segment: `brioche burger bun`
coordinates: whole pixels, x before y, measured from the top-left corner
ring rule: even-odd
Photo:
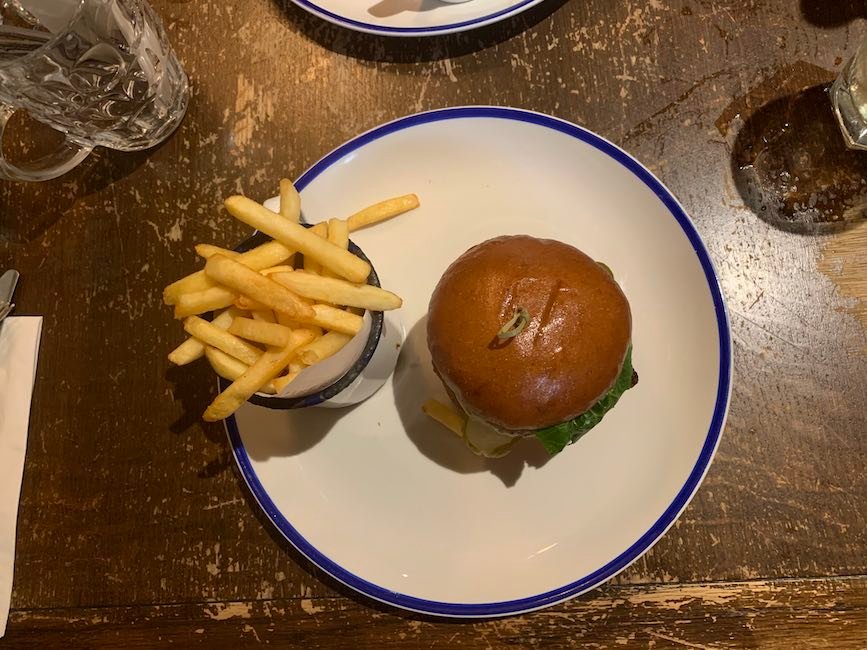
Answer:
[[[638,379],[631,362],[632,319],[628,301],[609,269],[575,248],[561,242],[521,235],[493,238],[470,249],[447,268],[431,296],[427,327],[427,340],[435,370],[452,399],[467,415],[464,439],[477,454],[494,457],[504,455],[519,437],[537,437],[551,454],[556,454],[594,427]]]

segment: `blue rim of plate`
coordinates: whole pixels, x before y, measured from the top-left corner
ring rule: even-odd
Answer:
[[[472,29],[505,19],[543,1],[541,0],[523,0],[512,6],[474,19],[448,24],[429,27],[393,27],[364,22],[348,18],[329,10],[325,9],[311,0],[292,0],[295,4],[320,17],[334,24],[366,33],[394,36],[422,36],[451,33]]]
[[[519,614],[556,604],[588,591],[615,576],[649,550],[675,521],[694,495],[710,465],[724,427],[730,394],[732,361],[729,318],[714,267],[706,248],[691,220],[669,190],[638,161],[607,140],[575,124],[543,114],[507,107],[469,106],[443,109],[411,115],[377,127],[345,143],[318,161],[298,179],[296,186],[299,192],[340,159],[374,141],[397,131],[439,121],[469,118],[496,118],[528,123],[565,134],[593,147],[623,165],[655,193],[678,223],[694,249],[705,275],[714,306],[718,330],[720,363],[716,401],[710,427],[696,463],[683,486],[669,506],[652,526],[624,552],[594,572],[561,587],[541,594],[514,600],[488,603],[452,603],[427,600],[383,588],[348,571],[320,552],[299,533],[277,508],[258,479],[242,441],[234,415],[224,421],[235,458],[243,477],[259,505],[286,539],[313,563],[337,580],[368,597],[400,608],[431,615],[461,618],[484,618]]]

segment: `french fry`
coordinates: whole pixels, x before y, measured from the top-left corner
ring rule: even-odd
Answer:
[[[168,358],[171,363],[180,366],[186,365],[200,358],[204,355],[204,347],[201,342],[193,337],[189,337],[168,354]]]
[[[279,193],[280,199],[279,212],[281,216],[293,222],[298,223],[300,218],[301,208],[301,198],[294,185],[289,179],[282,179],[279,184]]]
[[[205,268],[169,284],[162,293],[165,303],[174,307],[175,316],[181,320],[189,338],[169,353],[169,361],[181,366],[205,355],[216,374],[232,382],[207,408],[202,419],[213,422],[230,415],[257,391],[273,394],[286,389],[306,368],[336,354],[364,328],[364,310],[384,311],[402,306],[402,298],[386,290],[365,284],[372,270],[369,263],[349,251],[349,233],[415,208],[420,204],[415,194],[388,199],[357,212],[345,220],[333,219],[310,226],[301,223],[301,197],[291,181],[284,179],[280,183],[279,214],[243,196],[229,197],[224,204],[231,215],[274,239],[242,254],[213,244],[196,244],[196,253],[205,260]],[[431,407],[448,426],[460,434],[465,423],[461,415],[438,403]],[[210,323],[197,315],[212,310],[216,317]],[[296,254],[303,254],[303,270],[296,262]]]
[[[297,330],[292,333],[292,341],[285,348],[268,350],[242,375],[236,380],[211,403],[203,415],[204,421],[218,421],[229,416],[262,387],[271,382],[288,365],[289,361],[296,353],[298,349],[312,340],[314,334],[307,330]]]
[[[168,354],[168,358],[171,362],[179,366],[188,364],[202,357],[205,353],[205,347],[198,339],[190,337]],[[219,314],[211,321],[213,325],[222,329],[227,329],[231,324],[235,315],[234,310],[228,309]]]
[[[348,225],[346,221],[334,218],[328,220],[328,233],[327,237],[330,242],[343,249],[348,249],[349,237]],[[334,272],[324,268],[320,274],[326,277],[338,277]]]
[[[308,231],[314,234],[323,239],[327,239],[328,227],[327,222],[319,222],[309,228]]]
[[[279,376],[272,381],[276,394],[282,392],[288,384],[292,382],[298,375],[298,372],[290,372],[285,375]]]
[[[344,220],[333,218],[328,220],[328,241],[343,249],[347,249],[349,240],[349,228],[348,223]]]
[[[218,285],[203,291],[181,295],[174,309],[174,317],[179,320],[190,316],[225,308],[236,302],[237,294],[229,289]]]
[[[349,232],[395,217],[419,206],[418,197],[414,194],[407,194],[380,202],[363,209],[347,218]]]
[[[422,409],[424,413],[450,430],[460,437],[464,437],[464,431],[466,424],[466,419],[455,411],[450,407],[434,399],[430,399],[423,404]]]
[[[323,331],[319,328],[315,326],[305,325],[300,325],[298,328],[293,330],[293,335],[297,332],[305,333],[310,335],[310,341],[320,337],[323,335]],[[293,361],[296,359],[292,359]]]
[[[230,381],[235,381],[248,370],[249,366],[216,348],[206,345],[204,353],[208,360],[213,370],[220,376]],[[263,387],[260,391],[270,394],[276,393],[276,390],[272,382]]]
[[[256,271],[283,263],[287,260],[294,256],[296,251],[289,248],[277,241],[269,241],[254,248],[240,255],[236,260],[242,264]]]
[[[200,292],[218,286],[205,275],[204,271],[197,271],[174,282],[165,288],[163,294],[163,300],[166,305],[172,305],[176,304],[181,296],[188,293]]]
[[[277,323],[276,318],[274,312],[269,309],[265,310],[253,310],[251,314],[252,318],[255,320],[268,323]]]
[[[314,331],[318,337],[322,335],[322,328],[311,323],[303,323],[292,318],[280,312],[275,312],[277,323],[293,330],[300,329],[308,329]]]
[[[294,270],[293,266],[285,265],[279,265],[260,270],[260,274],[267,276],[279,272],[290,272]]]
[[[204,347],[204,353],[214,371],[220,376],[228,380],[233,381],[243,374],[249,367],[248,365],[218,349],[208,345]]]
[[[293,256],[296,252],[289,249],[279,242],[271,241],[257,247],[237,256],[236,260],[255,271],[281,264]],[[202,271],[197,271],[165,287],[163,298],[166,305],[173,305],[177,303],[181,295],[205,290],[218,286]]]
[[[239,295],[236,299],[234,303],[237,308],[247,311],[268,311],[270,308],[244,295]]]
[[[198,244],[194,247],[197,254],[202,258],[207,259],[216,254],[221,254],[233,258],[237,258],[242,254],[235,251],[230,250],[217,246],[209,244]]]
[[[236,317],[228,329],[230,333],[250,341],[276,347],[285,347],[289,342],[292,330],[284,326],[274,323],[268,323],[242,317]]]
[[[335,331],[353,336],[359,332],[363,325],[363,317],[328,305],[318,304],[312,306],[316,316],[308,322],[326,330]]]
[[[220,255],[215,255],[206,262],[205,270],[208,276],[222,284],[276,311],[284,313],[294,318],[312,319],[315,315],[311,306],[304,301],[298,299],[296,295],[285,287],[236,261]]]
[[[307,366],[299,361],[293,361],[289,363],[288,369],[289,373],[293,373],[297,374],[304,370]]]
[[[297,353],[302,362],[307,365],[312,365],[334,355],[346,345],[352,338],[352,336],[336,332],[329,332],[300,348]]]
[[[346,250],[343,250],[300,225],[282,218],[252,200],[242,196],[234,196],[227,199],[224,204],[229,213],[241,221],[267,234],[287,247],[295,249],[342,277],[354,282],[366,281],[371,269],[369,264]]]
[[[300,323],[297,322],[287,315],[280,312],[275,312],[275,316],[277,320],[278,324],[280,324],[294,330],[300,327]]]
[[[309,255],[305,255],[303,261],[303,269],[309,273],[320,274],[322,273],[323,269],[321,264],[313,259],[313,257]],[[328,229],[327,222],[320,222],[310,228],[309,231],[324,239],[327,239]]]
[[[358,307],[374,311],[382,311],[396,309],[402,306],[402,299],[393,293],[371,285],[359,285],[335,278],[327,278],[305,273],[301,271],[295,271],[291,273],[274,273],[269,277],[298,295],[322,302],[353,307]]]
[[[227,354],[249,365],[254,363],[262,356],[262,351],[256,347],[205,320],[195,316],[190,316],[184,322],[184,327],[187,332],[204,343],[221,350]]]

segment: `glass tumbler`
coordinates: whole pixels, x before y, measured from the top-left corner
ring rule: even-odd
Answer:
[[[847,63],[840,75],[831,87],[831,99],[834,111],[848,146],[855,149],[867,150],[867,39],[859,47],[852,59]]]
[[[77,166],[96,145],[128,152],[152,147],[168,137],[179,124],[187,108],[189,93],[188,80],[168,41],[160,21],[145,0],[0,0],[0,177],[15,180],[38,181],[54,178]],[[2,137],[10,118],[18,110],[25,110],[32,118],[62,132],[66,138],[57,150],[27,164],[15,165],[2,155]]]

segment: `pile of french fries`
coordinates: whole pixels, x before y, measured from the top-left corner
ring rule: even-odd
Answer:
[[[181,320],[189,337],[167,356],[172,363],[183,366],[205,356],[217,374],[232,382],[209,406],[202,417],[208,422],[227,418],[255,393],[279,394],[305,369],[339,352],[362,328],[364,310],[382,311],[400,308],[403,299],[393,293],[366,283],[372,267],[348,250],[349,233],[417,208],[420,202],[414,193],[389,199],[363,209],[345,219],[332,219],[309,228],[300,225],[301,199],[292,182],[281,180],[279,215],[244,196],[232,196],[223,203],[233,217],[270,236],[273,240],[242,253],[207,244],[196,245],[196,252],[206,260],[204,268],[165,287],[164,302],[174,308],[174,317]],[[207,321],[200,315],[214,311],[214,320]],[[300,265],[296,265],[296,254],[304,256]]]

